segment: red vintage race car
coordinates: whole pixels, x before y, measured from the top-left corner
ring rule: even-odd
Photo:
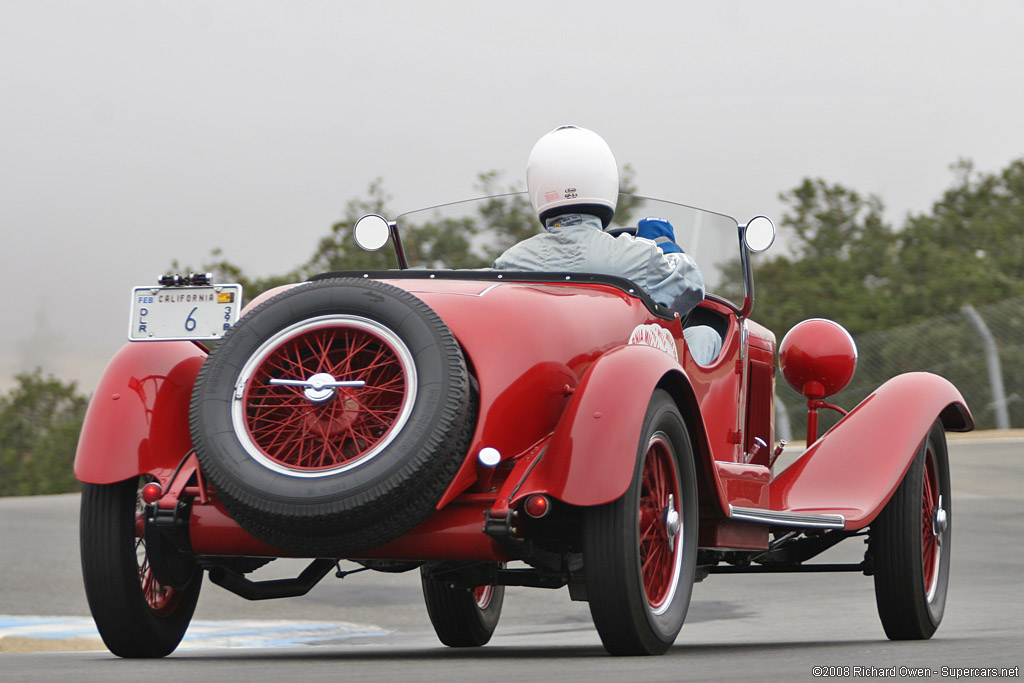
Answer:
[[[525,200],[512,194],[406,214],[393,223],[374,215],[358,222],[354,239],[370,248],[394,245],[399,269],[332,273],[266,293],[239,315],[241,291],[200,277],[172,278],[133,291],[130,342],[113,358],[90,404],[74,467],[83,484],[80,551],[87,597],[100,633],[111,652],[124,657],[164,656],[176,648],[188,627],[204,578],[251,601],[303,595],[344,559],[384,572],[419,570],[428,614],[441,641],[450,646],[483,646],[498,622],[506,585],[568,590],[573,600],[587,600],[600,638],[611,654],[658,654],[671,647],[685,619],[693,583],[715,573],[850,570],[873,576],[881,622],[890,639],[929,638],[942,618],[949,574],[950,486],[945,430],[972,430],[973,420],[958,390],[938,376],[917,372],[896,376],[818,437],[817,411],[852,378],[857,354],[846,330],[827,320],[804,321],[787,334],[777,352],[774,334],[751,320],[753,288],[749,254],[771,245],[775,227],[763,216],[742,225],[726,216],[666,202],[624,196],[615,229],[628,231],[638,217],[660,215],[675,224],[677,241],[702,267],[710,294],[684,319],[653,301],[631,281],[605,275],[445,269],[436,249],[419,265],[410,239],[425,227],[471,226],[479,243],[489,221],[511,214],[494,207]],[[786,379],[809,399],[808,450],[789,467],[775,472],[774,390],[776,357]],[[697,364],[684,341],[684,327],[707,325],[722,338],[722,350],[710,364]],[[867,537],[864,561],[848,565],[814,564],[811,559],[845,539]],[[279,557],[310,557],[309,566],[292,580],[256,581],[250,573]]]

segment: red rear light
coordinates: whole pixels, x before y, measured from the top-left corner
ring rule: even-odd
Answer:
[[[152,482],[147,484],[142,488],[141,495],[143,501],[147,504],[151,505],[159,501],[163,494],[161,484],[154,482]]]
[[[532,494],[525,499],[524,508],[527,514],[533,518],[541,518],[545,516],[550,512],[551,506],[551,501],[547,496],[540,494]]]

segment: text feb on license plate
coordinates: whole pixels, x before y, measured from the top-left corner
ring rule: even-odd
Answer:
[[[130,327],[128,336],[131,341],[183,340],[213,340],[221,338],[238,319],[242,301],[242,288],[238,283],[206,286],[142,286],[133,288],[132,295]]]

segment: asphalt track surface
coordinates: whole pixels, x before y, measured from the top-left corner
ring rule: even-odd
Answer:
[[[0,499],[0,681],[214,680],[225,683],[271,680],[328,681],[538,681],[817,680],[815,667],[851,678],[911,678],[911,668],[922,667],[931,678],[953,680],[958,668],[1005,667],[1017,679],[1024,660],[1024,580],[1024,439],[966,439],[950,443],[953,484],[953,559],[945,620],[932,641],[894,642],[886,640],[877,617],[871,579],[858,574],[716,575],[696,585],[687,622],[675,646],[662,657],[614,658],[604,654],[585,603],[571,602],[565,590],[509,588],[499,629],[488,646],[472,650],[447,649],[436,640],[422,604],[417,572],[395,575],[367,572],[339,580],[330,576],[305,597],[250,603],[206,582],[192,627],[179,651],[164,660],[121,660],[104,651],[91,624],[79,574],[77,543],[77,495]],[[854,562],[862,558],[862,540],[850,539],[821,557],[819,561]],[[261,570],[258,579],[287,574],[297,567],[280,560]]]

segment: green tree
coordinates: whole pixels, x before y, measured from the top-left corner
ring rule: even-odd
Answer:
[[[780,232],[790,234],[790,253],[755,261],[755,288],[758,302],[754,317],[780,334],[805,317],[827,317],[841,323],[855,335],[937,316],[957,313],[966,302],[978,306],[1024,295],[1024,158],[996,174],[978,174],[969,160],[952,165],[956,180],[928,213],[908,217],[901,230],[894,230],[882,220],[883,201],[819,179],[805,179],[800,186],[779,196],[790,206],[780,222]]]
[[[40,369],[15,376],[17,384],[6,396],[0,397],[0,496],[50,494],[78,490],[79,486],[73,474],[73,462],[88,400],[77,392],[75,382],[64,383],[51,376],[44,378]]]
[[[1015,379],[1021,377],[1020,303],[1024,294],[1024,158],[993,174],[977,174],[969,161],[954,163],[955,182],[927,213],[908,217],[901,230],[892,231],[880,220],[881,202],[820,181],[805,181],[799,188],[782,196],[794,208],[782,219],[783,230],[793,230],[796,246],[791,254],[780,256],[754,267],[758,304],[754,317],[782,333],[801,318],[827,316],[846,326],[855,336],[861,354],[853,384],[834,399],[840,405],[853,406],[892,375],[912,370],[937,371],[959,387],[975,411],[979,426],[995,426],[987,402],[991,399],[985,370],[978,338],[960,312],[963,305],[988,306],[990,326],[995,329],[1009,395],[1019,393]],[[798,407],[791,415],[798,434],[802,427],[802,399],[780,384],[778,393],[786,405]],[[1012,424],[1017,424],[1020,406],[1011,402]],[[835,419],[832,415],[822,423],[823,430]]]
[[[855,334],[898,322],[891,284],[894,273],[896,235],[882,217],[884,206],[877,196],[863,196],[855,191],[820,179],[805,179],[800,186],[779,196],[790,207],[779,222],[780,233],[789,233],[789,253],[767,259],[755,258],[755,289],[757,304],[753,317],[781,335],[800,320],[813,317],[826,317],[841,323]]]
[[[998,174],[977,174],[970,161],[962,160],[952,167],[957,179],[955,183],[933,207],[930,213],[910,217],[900,236],[897,290],[903,304],[901,313],[905,321],[956,312],[967,302],[976,306],[1024,295],[1024,158],[1014,162]]]

